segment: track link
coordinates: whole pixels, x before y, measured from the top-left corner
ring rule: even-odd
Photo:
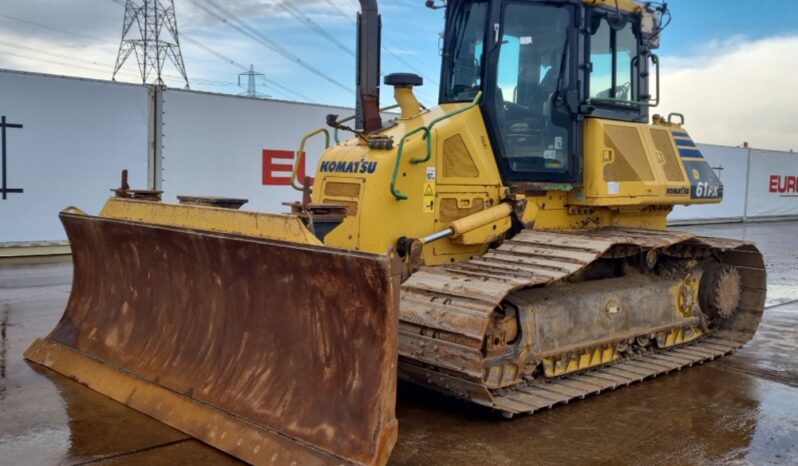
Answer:
[[[521,414],[530,414],[592,395],[626,386],[647,379],[719,358],[731,353],[743,345],[743,342],[718,338],[707,338],[699,342],[685,345],[672,349],[643,355],[604,367],[550,380],[542,380],[495,393],[491,407],[495,408],[510,415]]]
[[[762,257],[756,247],[747,242],[716,238],[699,237],[685,232],[609,227],[583,232],[551,232],[526,230],[483,255],[467,261],[442,267],[423,267],[403,284],[400,299],[399,376],[404,379],[511,415],[533,412],[721,357],[744,345],[754,334],[762,316],[766,290],[766,274]],[[734,316],[717,324],[708,335],[692,342],[650,352],[573,374],[549,378],[539,378],[500,389],[489,389],[483,382],[485,358],[481,349],[491,314],[513,292],[532,287],[546,286],[570,277],[600,258],[637,254],[652,250],[666,256],[688,258],[711,254],[739,270],[742,287],[740,302]]]

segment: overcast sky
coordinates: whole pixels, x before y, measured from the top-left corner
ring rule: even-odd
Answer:
[[[655,112],[677,111],[687,115],[687,128],[701,142],[734,145],[747,141],[755,147],[798,150],[798,85],[798,0],[670,0],[674,20],[663,35],[663,48],[659,51],[663,64],[663,104]],[[236,83],[242,66],[254,65],[256,70],[267,75],[267,83],[259,82],[258,92],[277,98],[309,101],[352,106],[354,99],[354,17],[358,0],[212,0],[175,0],[184,58],[192,89],[237,94],[245,91]],[[124,0],[0,0],[0,68],[106,79],[111,77],[121,35]],[[443,26],[443,12],[423,8],[424,0],[384,0],[379,3],[383,19],[383,72],[410,71],[424,75],[426,84],[417,91],[422,102],[428,105],[436,101],[439,69],[438,35]],[[224,13],[240,19],[261,37],[256,41],[220,19],[212,3],[223,5]],[[134,82],[140,80],[134,60],[130,60],[117,79]],[[175,69],[167,67],[167,85],[182,87]],[[282,55],[263,43],[277,43],[284,51]],[[384,88],[383,102],[391,100],[390,90]],[[228,63],[220,55],[236,63]]]

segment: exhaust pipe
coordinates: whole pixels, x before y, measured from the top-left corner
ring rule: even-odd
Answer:
[[[360,0],[361,11],[358,15],[357,81],[356,124],[357,129],[367,133],[373,132],[383,128],[379,108],[380,61],[381,21],[376,0]]]

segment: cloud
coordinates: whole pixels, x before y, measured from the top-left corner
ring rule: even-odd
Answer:
[[[81,43],[81,39],[75,40],[66,34],[55,38],[56,34],[47,33],[39,35],[24,34],[11,28],[0,28],[0,68],[3,68],[61,75],[79,76],[100,79],[110,79],[117,54],[118,43],[95,41]],[[126,72],[119,77],[130,79],[133,75]]]
[[[747,140],[754,147],[798,150],[798,131],[794,130],[798,115],[798,87],[793,84],[798,72],[795,52],[798,48],[798,34],[754,40],[743,36],[708,42],[691,53],[662,57],[662,105],[652,111],[660,113],[677,112],[686,114],[688,130],[698,141],[737,146]],[[121,31],[123,7],[112,0],[0,0],[0,67],[46,73],[109,79],[115,62]],[[175,0],[181,33],[183,54],[193,88],[238,94],[237,76],[240,69],[213,56],[187,39],[192,38],[244,65],[254,64],[257,70],[318,101],[348,105],[352,97],[260,44],[208,15],[191,0]],[[214,0],[259,31],[282,44],[293,53],[342,82],[349,83],[354,80],[354,59],[275,4],[279,0]],[[437,33],[442,27],[441,13],[425,9],[421,0],[382,1],[384,44],[390,51],[383,54],[383,72],[417,71],[430,77],[438,77]],[[354,47],[355,30],[351,20],[357,10],[357,0],[299,0],[290,2],[350,47]],[[418,93],[428,105],[436,101],[434,79],[426,79],[427,83]],[[118,80],[138,82],[135,60],[130,60]],[[290,97],[272,85],[258,88],[277,97]],[[391,88],[383,86],[384,102],[391,102]],[[182,87],[180,80],[169,78],[167,84]],[[178,73],[168,65],[167,73],[173,76]],[[5,18],[1,15],[19,18],[23,21]]]
[[[729,145],[739,145],[746,141],[754,147],[780,150],[791,149],[798,150],[798,133],[795,129],[798,118],[798,87],[795,82],[798,71],[798,61],[794,60],[798,46],[798,34],[754,40],[736,37],[726,41],[709,43],[691,56],[662,57],[662,105],[653,111],[664,113],[678,112],[686,115],[686,127],[694,138],[702,142]]]
[[[0,5],[0,14],[8,17],[0,17],[0,30],[6,33],[31,36],[42,38],[51,38],[59,44],[80,41],[80,39],[66,35],[54,30],[35,26],[24,21],[48,25],[64,30],[78,32],[84,35],[104,40],[119,41],[124,8],[110,0],[1,0]],[[18,18],[22,21],[7,18]]]
[[[0,4],[0,68],[102,79],[110,79],[118,51],[124,7],[113,0],[3,0]],[[301,69],[269,49],[212,18],[191,0],[175,0],[185,62],[194,88],[238,94],[237,75],[242,70],[213,56],[187,39],[194,39],[245,65],[253,63],[258,70],[268,72],[269,77],[288,80],[295,79]],[[333,54],[315,57],[321,45],[326,45],[321,38],[310,32],[295,18],[285,19],[289,14],[273,0],[216,0],[228,11],[270,37],[278,38],[299,56],[327,65],[326,61],[335,59]],[[320,24],[325,16],[336,17],[341,29],[354,40],[354,27],[344,18],[349,12],[354,13],[354,4],[348,0],[306,0],[292,3]],[[119,81],[140,82],[135,57],[130,57],[117,77]],[[166,84],[179,87],[183,85],[171,63],[166,65]],[[289,97],[273,87],[268,92],[281,97]]]
[[[412,56],[418,55],[418,51],[417,50],[400,47],[394,46],[388,46],[387,48],[391,53],[399,55],[414,55]]]
[[[291,12],[299,11],[319,23],[339,23],[353,21],[357,10],[355,3],[347,0],[216,0],[215,3],[223,8],[223,14],[232,16],[247,21],[254,19],[296,19]],[[187,27],[212,27],[221,24],[218,15],[220,10],[202,0],[175,0],[175,7],[182,24]]]

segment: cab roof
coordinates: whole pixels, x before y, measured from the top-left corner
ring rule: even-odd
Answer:
[[[602,6],[610,8],[617,8],[621,10],[636,13],[638,13],[645,9],[645,4],[641,2],[633,0],[582,0],[583,3],[590,6]]]

